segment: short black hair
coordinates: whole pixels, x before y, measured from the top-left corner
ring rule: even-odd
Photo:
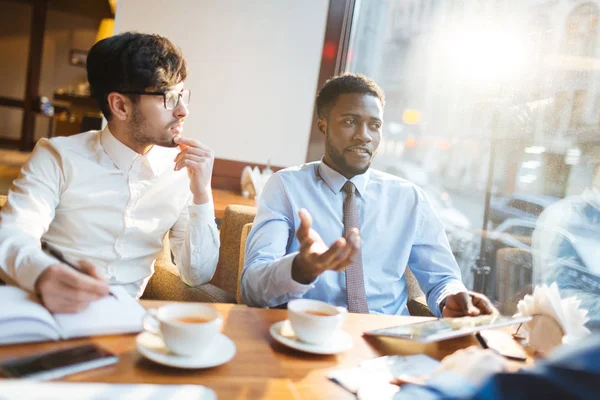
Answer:
[[[318,117],[327,117],[331,109],[335,104],[338,98],[341,94],[352,93],[359,93],[368,94],[378,98],[383,106],[385,105],[385,96],[383,90],[371,79],[361,74],[351,73],[344,73],[328,80],[320,90],[317,96],[316,103],[316,109]]]
[[[107,121],[111,119],[111,113],[107,98],[111,92],[137,91],[142,92],[150,89],[154,91],[162,91],[185,80],[187,76],[186,64],[180,49],[166,38],[156,34],[146,34],[134,32],[125,32],[97,42],[90,50],[87,57],[87,73],[92,97],[96,100]],[[132,100],[137,101],[137,97]]]

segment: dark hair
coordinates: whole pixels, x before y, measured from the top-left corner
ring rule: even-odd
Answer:
[[[368,94],[378,98],[384,107],[385,103],[385,96],[383,90],[371,79],[361,74],[349,73],[344,73],[328,80],[320,90],[317,96],[316,103],[317,115],[320,117],[327,117],[331,109],[335,104],[339,95],[347,93],[359,93]]]
[[[134,32],[125,32],[97,42],[90,50],[87,57],[87,72],[91,93],[107,120],[111,120],[111,113],[107,99],[108,95],[112,92],[141,91],[151,90],[156,91],[162,91],[185,80],[187,75],[186,64],[180,49],[167,39],[155,34],[146,34]],[[137,101],[137,97],[132,97],[133,101]]]

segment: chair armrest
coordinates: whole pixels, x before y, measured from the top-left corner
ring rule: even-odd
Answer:
[[[145,299],[174,301],[198,302],[236,303],[236,298],[224,290],[217,287],[209,283],[202,285],[193,287],[186,284],[181,280],[177,267],[172,263],[163,258],[157,260],[155,264],[155,271],[147,285],[142,298]]]

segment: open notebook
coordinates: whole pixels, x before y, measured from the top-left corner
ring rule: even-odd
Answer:
[[[113,286],[111,290],[115,297],[107,296],[94,302],[84,311],[76,314],[52,314],[40,304],[38,300],[29,293],[19,288],[11,286],[0,286],[0,345],[9,344],[67,339],[79,337],[138,332],[142,330],[142,322],[145,312],[144,308],[121,287]]]

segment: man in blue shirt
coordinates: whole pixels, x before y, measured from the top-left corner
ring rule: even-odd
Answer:
[[[386,314],[407,314],[407,289],[404,274],[408,264],[426,295],[430,310],[436,315],[450,317],[491,313],[495,310],[484,296],[468,292],[461,281],[460,271],[452,254],[442,224],[421,189],[406,180],[369,168],[382,138],[384,93],[372,80],[358,74],[345,74],[328,80],[317,96],[318,125],[325,138],[326,151],[322,161],[285,169],[273,175],[263,189],[252,231],[248,238],[241,284],[242,297],[251,306],[274,307],[298,298],[318,299],[338,306],[348,307],[350,312],[368,312]]]

